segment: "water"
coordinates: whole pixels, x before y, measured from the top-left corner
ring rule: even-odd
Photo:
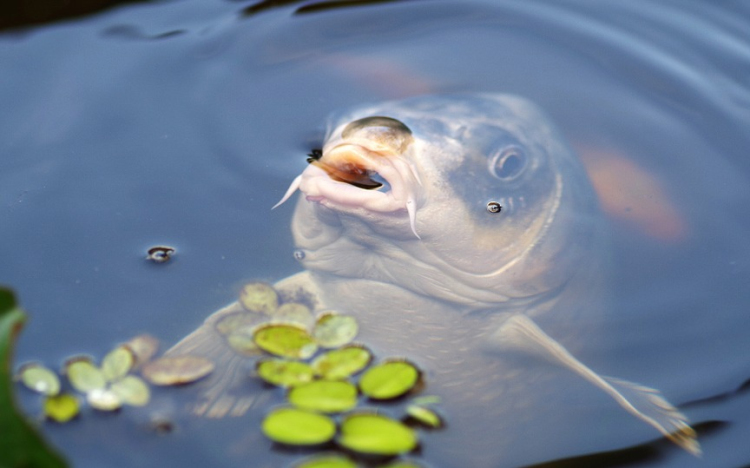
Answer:
[[[301,3],[249,13],[247,3],[187,1],[122,7],[95,16],[0,35],[0,137],[0,283],[12,285],[31,316],[16,355],[19,362],[35,358],[53,366],[75,353],[102,355],[115,344],[145,330],[171,344],[192,330],[207,314],[233,299],[239,286],[248,279],[277,280],[297,271],[288,226],[291,209],[269,210],[304,164],[304,154],[321,141],[325,115],[342,107],[421,93],[463,90],[517,93],[542,105],[589,161],[632,161],[638,169],[620,177],[642,185],[641,172],[658,185],[657,207],[667,206],[673,229],[661,233],[641,217],[630,221],[625,210],[609,212],[614,228],[615,307],[605,315],[607,335],[590,341],[586,362],[593,367],[661,389],[673,403],[682,404],[693,422],[720,421],[724,424],[702,424],[704,456],[699,460],[661,443],[597,458],[588,466],[743,466],[750,463],[744,441],[750,433],[750,401],[743,391],[722,399],[704,400],[732,392],[750,377],[747,339],[750,268],[748,200],[750,97],[750,12],[743,2],[724,2],[719,6],[697,2],[402,2],[294,13]],[[70,426],[44,425],[45,432],[80,467],[150,465],[168,460],[187,466],[280,466],[298,458],[272,449],[255,431],[260,415],[232,421],[181,420],[176,432],[159,438],[144,429],[148,414],[126,410],[115,416],[88,414]],[[507,467],[624,448],[656,438],[655,434],[606,401],[581,399],[581,413],[599,415],[560,429],[576,442],[539,441],[540,449],[501,455]],[[449,430],[424,438],[423,461],[443,467],[434,447],[461,440]],[[160,243],[179,249],[174,261],[157,267],[144,261],[146,249]],[[168,414],[176,391],[157,392],[155,407]],[[24,406],[35,412],[37,401],[23,392]],[[628,440],[607,436],[616,432],[629,434]]]

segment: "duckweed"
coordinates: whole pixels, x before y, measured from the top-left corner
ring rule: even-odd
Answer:
[[[351,345],[330,351],[317,357],[312,363],[312,367],[316,375],[329,380],[345,379],[355,374],[365,368],[372,361],[372,354],[367,348],[357,345]]]
[[[336,348],[349,343],[355,338],[358,332],[358,325],[356,321],[353,317],[345,315],[340,315],[334,312],[328,312],[321,315],[316,322],[313,332],[313,336],[319,345],[326,348]]]
[[[80,410],[80,402],[78,398],[69,394],[61,394],[47,397],[43,404],[44,415],[48,418],[60,423],[65,423],[77,416]]]
[[[282,387],[290,387],[300,385],[312,381],[313,377],[313,370],[308,364],[296,361],[292,361],[284,359],[266,359],[259,361],[256,367],[256,371],[261,378],[270,384]]]
[[[384,362],[369,369],[362,375],[359,384],[361,392],[372,399],[383,400],[397,398],[409,392],[419,381],[420,373],[416,367],[407,361],[399,360],[393,360]]]
[[[301,359],[309,359],[317,350],[318,346],[305,328],[294,324],[285,324],[268,324],[260,326],[255,332],[254,337],[255,343],[262,349],[269,353],[282,357]]]
[[[331,418],[314,412],[292,408],[281,408],[273,411],[267,415],[262,424],[262,430],[265,435],[275,442],[292,445],[319,445],[332,439],[336,430],[336,425]]]
[[[338,443],[342,446],[353,451],[367,454],[384,455],[397,455],[409,452],[417,446],[418,440],[415,431],[400,422],[376,413],[359,413],[346,416],[341,424],[341,429]]]
[[[335,381],[317,380],[292,388],[289,393],[288,398],[289,402],[298,408],[327,413],[335,413],[344,412],[353,409],[357,403],[357,388],[352,384],[345,381]]]
[[[26,387],[36,392],[49,396],[57,395],[60,391],[61,386],[60,381],[55,373],[43,365],[36,363],[32,363],[24,365],[20,368],[18,374],[21,381]]]

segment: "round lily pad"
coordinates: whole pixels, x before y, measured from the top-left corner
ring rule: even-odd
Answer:
[[[58,377],[53,371],[42,365],[37,363],[31,363],[22,366],[18,373],[20,380],[25,386],[34,391],[49,396],[53,396],[58,394],[60,390],[60,381]]]
[[[101,368],[105,378],[110,381],[118,379],[126,375],[132,368],[135,363],[135,358],[131,350],[124,346],[120,346],[106,354],[102,361]]]
[[[396,455],[412,451],[417,445],[418,441],[415,431],[400,422],[376,413],[359,413],[346,416],[341,424],[341,432],[337,442],[345,448],[362,453],[380,455]]]
[[[93,389],[86,394],[86,400],[91,407],[102,411],[113,411],[119,409],[123,403],[120,397],[110,389]]]
[[[286,322],[297,323],[305,327],[311,326],[314,321],[314,318],[310,309],[306,305],[299,303],[291,302],[289,303],[285,303],[278,307],[272,314],[273,320]]]
[[[347,381],[335,381],[317,380],[292,388],[289,393],[288,398],[289,402],[299,408],[328,413],[334,413],[348,411],[355,407],[357,403],[357,390],[355,386]]]
[[[65,371],[72,386],[77,390],[83,393],[87,393],[93,390],[102,389],[106,386],[107,380],[103,372],[86,357],[74,358],[68,361],[65,366]]]
[[[202,378],[211,373],[215,367],[212,361],[201,357],[187,355],[177,356],[163,357],[149,363],[143,367],[142,374],[149,382],[155,385],[179,385],[193,382]]]
[[[277,309],[279,300],[278,295],[274,288],[268,284],[260,282],[256,282],[245,285],[241,291],[239,301],[245,309],[251,312],[257,312],[267,314],[271,314]]]
[[[340,315],[333,312],[329,312],[321,315],[316,322],[313,332],[313,336],[319,345],[326,348],[336,348],[344,345],[352,341],[356,336],[358,332],[358,325],[354,317],[346,315]]]
[[[372,361],[372,354],[368,349],[358,345],[349,345],[338,349],[330,351],[317,357],[312,363],[312,367],[315,373],[325,379],[334,380],[345,379],[355,374],[365,368]]]
[[[229,335],[233,333],[251,329],[268,318],[258,313],[248,312],[236,312],[234,313],[228,314],[216,322],[215,328],[221,335]]]
[[[300,362],[281,359],[266,359],[260,361],[257,365],[256,370],[258,374],[262,379],[271,384],[282,387],[289,387],[303,384],[312,381],[313,377],[313,370],[308,364]]]
[[[44,415],[48,418],[60,423],[65,423],[77,416],[80,410],[80,402],[78,398],[73,395],[67,394],[61,394],[47,397],[44,402]]]
[[[383,400],[396,398],[403,395],[411,390],[419,381],[420,373],[416,367],[408,361],[398,360],[394,360],[381,363],[368,369],[362,376],[359,382],[360,388],[363,394],[373,399]]]
[[[272,354],[283,357],[301,359],[309,359],[317,350],[317,345],[305,328],[295,324],[269,324],[258,327],[255,332],[254,339],[255,343],[262,349]]]
[[[292,445],[316,445],[324,443],[332,439],[335,433],[336,427],[332,419],[324,415],[304,410],[292,408],[281,408],[273,411],[267,415],[262,424],[262,431],[267,437],[276,442]]]
[[[129,375],[111,384],[111,391],[125,404],[133,406],[145,406],[148,402],[150,398],[150,390],[146,383],[138,377],[131,375]]]
[[[422,425],[434,429],[443,427],[444,424],[442,419],[437,413],[430,409],[422,406],[412,404],[412,405],[407,406],[406,410],[407,416]]]
[[[348,458],[340,455],[330,454],[324,454],[322,455],[318,455],[307,458],[294,465],[294,468],[358,468],[355,462]]]

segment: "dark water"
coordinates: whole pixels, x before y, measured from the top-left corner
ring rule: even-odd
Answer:
[[[291,209],[269,210],[304,165],[304,154],[321,141],[324,116],[340,107],[414,94],[457,90],[506,92],[524,95],[546,108],[575,146],[595,160],[605,154],[605,166],[631,186],[642,187],[642,173],[659,187],[659,194],[635,190],[670,213],[656,212],[672,229],[656,232],[648,222],[628,220],[621,210],[609,213],[615,229],[615,308],[606,314],[608,335],[596,339],[586,363],[614,375],[657,387],[703,428],[701,460],[661,442],[596,458],[577,459],[567,466],[741,467],[750,464],[750,392],[735,392],[750,376],[750,245],[750,156],[750,9],[745,2],[409,2],[333,8],[300,8],[302,3],[255,10],[249,2],[187,1],[120,7],[95,16],[0,34],[0,282],[13,286],[32,317],[20,343],[18,361],[36,359],[55,366],[74,352],[101,356],[116,343],[145,331],[171,344],[192,330],[207,314],[233,299],[239,286],[247,279],[277,280],[297,271],[288,226]],[[144,429],[149,413],[127,410],[117,416],[89,414],[69,426],[44,425],[45,432],[79,466],[280,466],[298,457],[270,450],[270,444],[257,434],[259,414],[240,420],[207,422],[181,418],[175,433],[158,437]],[[589,404],[602,409],[599,418],[582,420],[560,430],[580,432],[580,444],[560,446],[553,440],[539,440],[539,451],[503,455],[504,466],[525,465],[631,447],[657,438],[651,430],[602,399]],[[177,246],[175,261],[157,267],[144,261],[145,251],[155,243]],[[461,436],[447,431],[424,438],[423,461],[441,467],[429,443],[461,443]],[[157,392],[153,407],[171,415],[174,392]],[[607,437],[612,427],[633,426],[629,440]],[[635,172],[611,170],[623,160],[635,163]],[[23,393],[25,407],[36,412],[37,400]]]

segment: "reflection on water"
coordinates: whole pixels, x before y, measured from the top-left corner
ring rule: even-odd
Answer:
[[[747,392],[711,399],[737,389],[750,375],[746,337],[750,253],[747,246],[750,160],[746,157],[750,66],[750,12],[744,3],[702,4],[633,2],[602,5],[588,2],[402,2],[364,5],[293,15],[303,4],[283,5],[247,17],[243,12],[250,4],[188,1],[130,6],[75,21],[42,27],[27,36],[0,35],[4,73],[0,75],[4,113],[0,115],[2,159],[0,174],[0,281],[12,285],[32,317],[18,352],[18,360],[38,359],[51,364],[80,351],[101,356],[115,344],[146,330],[171,344],[195,328],[207,314],[230,301],[246,278],[280,279],[298,271],[288,227],[290,209],[270,210],[293,176],[305,168],[305,154],[322,142],[324,116],[337,109],[419,93],[458,91],[488,91],[521,94],[544,107],[583,156],[605,205],[614,233],[610,272],[614,277],[613,306],[603,312],[601,332],[586,337],[578,354],[591,368],[659,388],[675,404],[700,401],[683,409],[702,431],[703,463],[660,441],[644,447],[655,435],[606,399],[561,374],[555,384],[563,395],[552,413],[536,406],[525,414],[558,430],[561,435],[535,441],[535,430],[518,435],[534,447],[496,455],[510,466],[540,463],[561,457],[585,467],[583,456],[607,451],[588,466],[742,466],[750,462],[739,450],[750,433]],[[47,433],[80,466],[133,466],[166,457],[187,466],[239,466],[259,457],[258,466],[288,465],[296,457],[274,448],[256,432],[261,411],[236,420],[204,421],[182,416],[178,409],[189,388],[155,393],[154,409],[177,420],[175,432],[158,438],[148,429],[149,412],[125,411],[116,416],[89,414],[71,426],[44,426]],[[442,448],[466,442],[449,428],[424,437],[422,458],[433,466],[443,466]],[[176,247],[180,255],[156,269],[143,259],[147,248],[161,243]],[[479,447],[490,458],[494,447]],[[531,359],[526,366],[545,366]]]

